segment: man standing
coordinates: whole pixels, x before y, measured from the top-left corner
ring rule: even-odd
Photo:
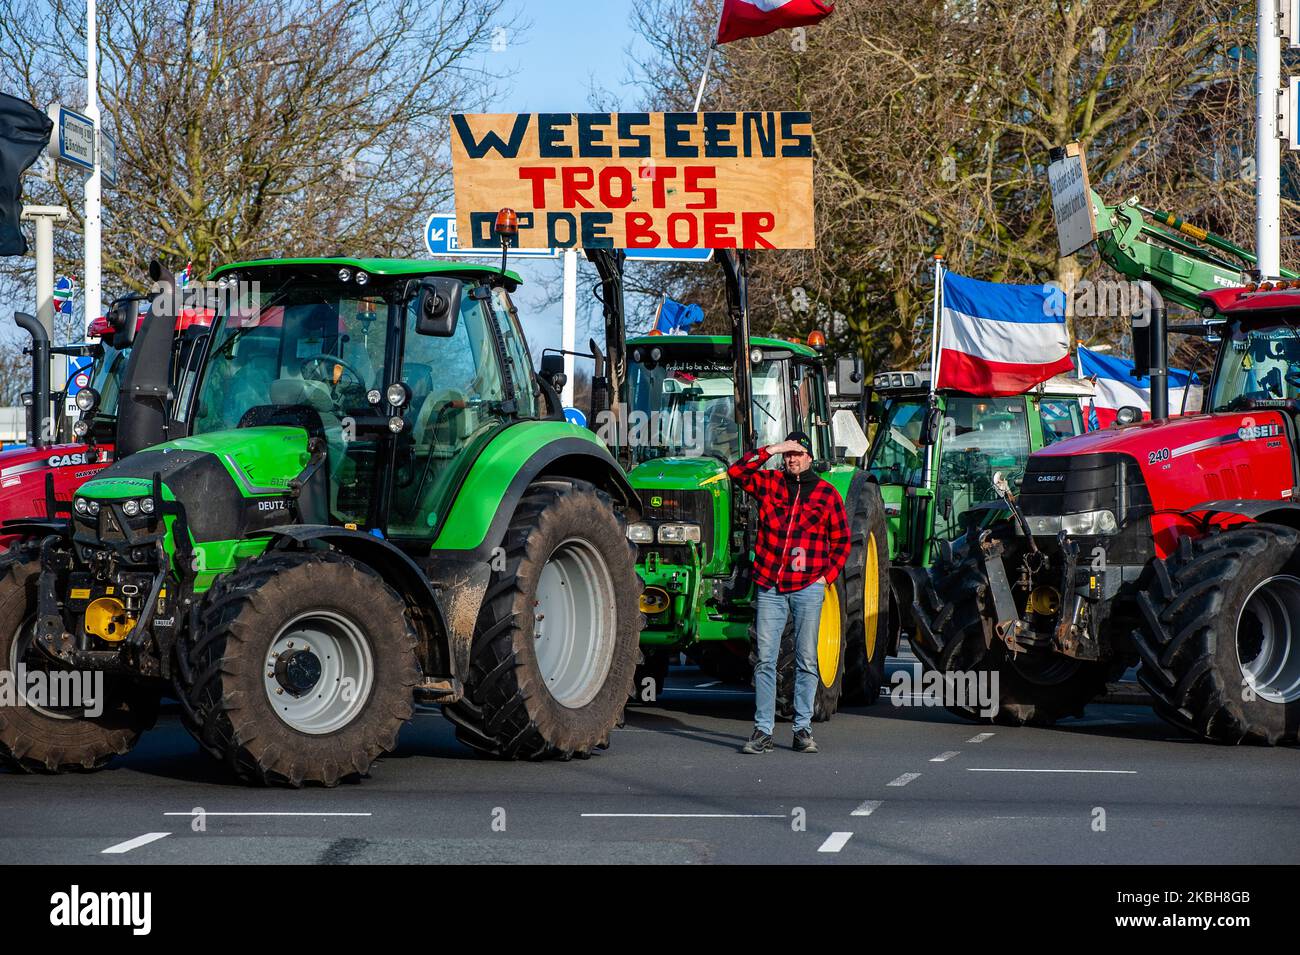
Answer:
[[[748,453],[729,468],[728,475],[759,502],[758,536],[755,543],[754,579],[757,590],[756,623],[758,661],[755,669],[756,709],[754,733],[741,751],[749,755],[772,751],[776,693],[776,668],[782,636],[789,616],[793,612],[796,647],[794,750],[814,754],[818,749],[810,728],[818,679],[817,642],[822,603],[826,587],[832,584],[844,567],[850,548],[850,533],[846,511],[837,491],[812,470],[812,442],[804,432],[792,432],[784,442]],[[763,468],[764,463],[775,454],[783,457],[784,471]]]

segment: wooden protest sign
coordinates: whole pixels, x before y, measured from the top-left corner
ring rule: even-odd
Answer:
[[[511,208],[519,214],[519,248],[794,248],[814,248],[811,114],[804,112],[710,112],[700,113],[470,114],[452,115],[452,148],[458,232],[467,246],[500,245],[492,230],[498,209]]]

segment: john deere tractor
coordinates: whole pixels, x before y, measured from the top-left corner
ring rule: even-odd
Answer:
[[[967,514],[977,507],[984,518],[997,516],[987,503],[1001,501],[993,484],[998,473],[1013,479],[1023,472],[1030,453],[1083,432],[1089,398],[1096,392],[1090,381],[1064,377],[1053,378],[1023,395],[984,398],[946,390],[931,396],[929,371],[879,372],[872,377],[868,416],[878,424],[865,469],[880,486],[888,529],[890,579],[888,652],[896,653],[902,635],[912,636],[913,604],[929,585],[930,570],[943,549],[965,532]],[[924,659],[926,647],[912,639],[913,651]]]
[[[877,488],[861,470],[847,464],[832,432],[826,360],[818,346],[750,335],[745,280],[745,252],[714,252],[727,290],[731,335],[647,335],[627,342],[626,371],[614,374],[619,401],[609,411],[620,431],[619,452],[643,503],[641,518],[629,525],[628,536],[639,548],[639,569],[646,586],[640,604],[647,621],[640,638],[645,660],[638,681],[638,696],[650,700],[663,685],[671,654],[683,650],[720,679],[747,684],[751,681],[755,594],[751,562],[758,506],[726,477],[728,465],[753,448],[780,442],[793,429],[812,436],[816,470],[841,493],[848,512],[854,541],[846,569],[825,595],[818,644],[819,683],[814,718],[828,720],[843,699],[873,703],[883,680],[887,556],[883,510]],[[607,322],[622,327],[622,258],[616,254],[592,254],[601,274]],[[792,716],[794,642],[791,622],[787,627],[778,664],[778,715]]]
[[[165,691],[182,701],[184,723],[203,747],[242,779],[259,783],[332,785],[370,769],[420,703],[439,703],[469,747],[500,758],[579,757],[607,743],[631,690],[638,649],[640,583],[625,523],[639,517],[637,495],[597,437],[564,421],[557,394],[534,373],[510,296],[519,277],[502,269],[432,261],[325,258],[254,261],[221,268],[217,282],[255,284],[216,316],[188,420],[176,421],[169,410],[171,323],[158,321],[173,287],[170,275],[155,267],[160,292],[133,349],[119,403],[116,462],[80,487],[72,501],[52,501],[46,515],[5,527],[25,540],[10,552],[0,584],[0,661],[51,672],[92,670],[103,675],[102,714],[19,705],[0,709],[0,759],[20,769],[54,772],[96,768],[135,745]]]

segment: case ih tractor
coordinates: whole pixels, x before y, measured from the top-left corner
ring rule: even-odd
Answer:
[[[889,533],[889,654],[896,654],[903,631],[911,635],[912,608],[917,598],[929,585],[929,574],[943,542],[951,542],[963,533],[966,513],[973,508],[999,499],[993,483],[996,474],[1022,475],[1030,453],[1083,432],[1088,400],[1096,393],[1089,381],[1058,376],[1023,395],[989,398],[948,391],[936,393],[932,411],[929,371],[894,371],[873,375],[868,416],[879,423],[865,467],[871,478],[879,484]],[[912,641],[916,654],[923,657],[926,649]]]
[[[163,691],[181,699],[184,723],[204,748],[242,779],[259,783],[332,785],[366,771],[395,741],[415,702],[440,703],[467,745],[501,758],[579,757],[607,743],[631,690],[637,656],[639,582],[622,515],[636,516],[637,496],[596,436],[564,422],[557,395],[534,374],[509,294],[519,279],[503,269],[430,261],[328,258],[257,261],[224,267],[213,274],[220,283],[258,283],[252,307],[223,307],[207,343],[191,414],[181,421],[170,412],[171,326],[158,321],[175,292],[170,274],[152,269],[161,291],[133,347],[117,418],[118,459],[45,515],[4,527],[25,540],[7,556],[0,588],[0,660],[50,672],[91,670],[104,674],[102,714],[22,706],[0,708],[0,755],[10,765],[33,771],[89,770],[130,749],[152,721]]]
[[[119,387],[137,326],[138,299],[128,296],[113,303],[108,315],[94,319],[87,330],[88,344],[50,347],[44,328],[31,316],[18,312],[16,322],[31,337],[32,385],[29,395],[45,395],[45,400],[32,400],[27,406],[28,446],[0,452],[0,522],[45,512],[48,475],[56,499],[67,499],[80,484],[114,459],[113,436]],[[212,316],[206,310],[186,309],[177,317],[173,367],[182,377],[191,373]],[[51,354],[90,358],[88,386],[79,390],[75,402],[77,416],[67,414],[64,393],[51,394],[48,373]],[[13,538],[0,535],[0,551],[7,547]]]
[[[919,614],[927,653],[945,672],[998,671],[1003,722],[1046,723],[1081,711],[1111,676],[1134,662],[1160,716],[1205,739],[1220,742],[1295,743],[1300,725],[1300,466],[1297,456],[1297,416],[1300,411],[1300,283],[1288,281],[1205,293],[1201,298],[1206,324],[1177,330],[1222,338],[1204,413],[1168,420],[1165,311],[1154,306],[1148,324],[1134,323],[1137,364],[1152,367],[1152,422],[1137,422],[1137,409],[1128,409],[1131,422],[1063,442],[1031,456],[1018,494],[1005,492],[1015,521],[970,533],[937,571],[938,600]]]
[[[640,603],[647,620],[640,639],[645,661],[638,675],[637,694],[644,701],[661,690],[672,652],[686,651],[708,672],[730,682],[750,684],[754,594],[750,556],[756,533],[757,504],[731,484],[727,466],[752,448],[777,443],[793,430],[803,430],[813,438],[815,469],[840,492],[849,515],[854,544],[843,575],[826,592],[818,640],[819,683],[814,718],[828,720],[842,700],[869,704],[877,699],[884,672],[888,566],[883,511],[878,491],[862,470],[845,463],[832,434],[826,363],[819,349],[790,341],[749,336],[744,254],[719,250],[714,254],[726,285],[732,335],[651,335],[628,340],[626,372],[615,375],[621,400],[619,452],[642,501],[642,518],[629,526],[628,535],[639,547],[638,568],[646,586]],[[622,257],[592,252],[601,275],[607,323],[622,328]],[[791,717],[794,676],[793,622],[788,624],[777,667],[777,714]]]

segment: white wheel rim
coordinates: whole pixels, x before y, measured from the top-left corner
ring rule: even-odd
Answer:
[[[15,683],[16,694],[23,700],[22,705],[51,719],[65,720],[76,719],[82,715],[82,711],[63,711],[36,704],[26,694],[26,680],[19,680],[19,668],[28,652],[38,656],[41,652],[33,647],[35,632],[35,616],[32,616],[19,625],[10,644],[9,672]],[[93,703],[92,699],[83,700],[84,708],[90,708]],[[42,667],[47,672],[60,672],[56,669],[52,671],[47,667]]]
[[[1263,581],[1256,586],[1244,603],[1237,622],[1235,646],[1239,666],[1246,681],[1258,697],[1275,703],[1288,704],[1300,698],[1300,651],[1296,639],[1300,626],[1300,578],[1288,575],[1279,575]]]
[[[336,732],[350,724],[365,707],[373,689],[375,669],[370,644],[361,628],[346,616],[328,611],[310,611],[299,615],[283,626],[272,642],[266,654],[263,684],[269,701],[276,715],[291,728],[308,735],[324,735]],[[310,679],[313,670],[319,670],[316,679]]]
[[[535,595],[534,648],[538,667],[546,687],[557,702],[568,708],[580,708],[593,700],[604,685],[613,661],[617,630],[613,580],[604,560],[589,542],[571,537],[557,547],[541,570]]]

